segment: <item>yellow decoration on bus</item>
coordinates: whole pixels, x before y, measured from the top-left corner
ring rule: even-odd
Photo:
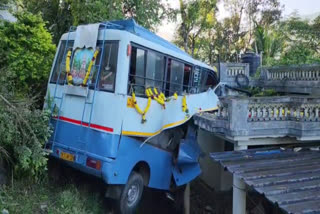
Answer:
[[[151,97],[148,97],[148,100],[146,108],[143,110],[141,110],[141,109],[137,103],[136,97],[134,92],[132,92],[132,97],[134,104],[134,106],[137,112],[142,115],[142,119],[141,123],[145,123],[146,121],[146,114],[148,111],[151,105]]]
[[[66,69],[67,79],[68,85],[72,85],[72,75],[70,73],[70,63],[71,55],[72,53],[70,49],[67,53],[66,60]]]
[[[91,61],[90,62],[87,72],[83,81],[83,85],[86,85],[91,72],[91,71],[93,64],[94,63],[97,56],[99,52],[99,49],[97,49],[94,54]]]
[[[130,108],[134,108],[134,102],[132,98],[133,97],[128,97],[127,100],[127,107]]]

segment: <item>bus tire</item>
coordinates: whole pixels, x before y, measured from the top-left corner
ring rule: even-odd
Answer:
[[[134,171],[130,174],[128,181],[124,187],[121,194],[119,201],[118,207],[121,214],[130,214],[134,213],[141,199],[144,185],[143,177],[138,173]]]

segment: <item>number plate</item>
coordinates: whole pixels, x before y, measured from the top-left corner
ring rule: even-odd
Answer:
[[[60,158],[68,161],[74,162],[75,156],[71,154],[65,152],[61,152]]]

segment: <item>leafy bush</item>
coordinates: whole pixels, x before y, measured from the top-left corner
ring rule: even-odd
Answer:
[[[309,64],[320,63],[320,55],[315,51],[311,49],[305,45],[301,43],[298,43],[296,44],[288,49],[288,50],[281,55],[280,64],[283,65],[306,64]]]
[[[55,51],[55,46],[52,42],[52,37],[45,27],[45,23],[42,19],[40,15],[35,15],[25,12],[16,13],[17,22],[13,23],[3,21],[0,25],[0,68],[6,68],[6,72],[11,73],[7,77],[11,80],[16,91],[23,94],[28,93],[34,94],[39,92],[39,90],[44,89],[48,78]]]
[[[0,26],[0,93],[0,161],[5,159],[8,164],[14,171],[15,177],[23,177],[28,176],[39,179],[46,169],[47,161],[47,155],[44,149],[44,145],[50,136],[51,132],[49,125],[49,112],[40,110],[36,108],[37,104],[42,103],[42,99],[38,99],[33,94],[39,94],[43,95],[49,74],[51,65],[56,47],[52,43],[51,36],[45,28],[45,24],[39,15],[34,15],[24,12],[16,13],[17,23],[11,23],[3,21]]]
[[[16,177],[32,176],[37,179],[41,177],[46,168],[47,160],[46,154],[44,150],[44,144],[48,139],[50,137],[51,131],[48,125],[49,119],[49,112],[32,108],[32,100],[13,100],[9,98],[7,100],[0,92],[0,121],[4,121],[0,123],[0,148],[8,154],[6,159],[14,169]],[[0,157],[5,157],[0,154]],[[15,102],[15,105],[11,104]]]

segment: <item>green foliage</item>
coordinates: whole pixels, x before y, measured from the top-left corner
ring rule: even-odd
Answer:
[[[237,61],[239,54],[244,52],[252,48],[254,35],[255,23],[264,27],[274,24],[281,18],[281,8],[279,0],[244,0],[240,1],[236,0],[222,0],[230,16],[229,16],[222,20],[217,20],[216,17],[217,10],[210,4],[203,5],[211,16],[209,24],[205,24],[203,28],[197,27],[202,25],[196,22],[198,21],[205,20],[203,14],[198,12],[199,9],[191,4],[185,4],[187,9],[181,10],[189,13],[188,7],[195,8],[196,17],[190,16],[192,19],[187,19],[182,17],[182,21],[177,32],[176,44],[189,51],[193,56],[202,60],[210,64],[217,62],[219,54],[221,61],[233,62]],[[188,23],[184,20],[190,20],[191,23],[196,23],[195,29],[191,29],[191,33],[188,34],[189,38],[188,41],[186,35],[182,32],[189,32],[183,29],[188,29]],[[270,49],[276,46],[269,45]],[[202,1],[194,1],[198,3]],[[201,29],[201,31],[197,31],[197,29]]]
[[[22,93],[30,93],[32,94],[39,93],[39,90],[43,90],[48,78],[55,51],[55,45],[52,44],[51,36],[45,28],[45,24],[40,15],[34,15],[24,12],[16,13],[17,21],[16,23],[4,22],[0,25],[0,68],[6,68],[6,72],[11,73],[6,77],[10,78],[6,81],[12,81],[17,92]]]
[[[71,0],[67,1],[70,5],[72,17],[72,21],[73,25],[75,25],[105,21],[110,20],[120,19],[127,18],[134,18],[138,23],[147,28],[152,29],[160,23],[161,19],[165,16],[166,12],[166,8],[164,3],[160,1],[156,0],[139,0],[141,1],[133,0],[79,0]]]
[[[52,43],[51,36],[45,28],[45,24],[40,15],[35,15],[25,12],[20,12],[16,14],[17,20],[16,24],[3,21],[0,26],[0,65],[1,69],[0,84],[0,121],[4,121],[0,125],[0,159],[6,159],[14,173],[14,177],[30,177],[39,180],[45,171],[47,162],[47,153],[43,150],[44,146],[51,134],[51,130],[48,125],[49,123],[49,112],[34,108],[43,102],[33,94],[43,95],[49,74],[55,51],[55,47]]]
[[[271,96],[275,96],[280,95],[273,89],[265,89],[257,87],[251,87],[247,89],[249,90],[248,91],[252,94],[253,97],[258,97]]]
[[[253,49],[256,49],[257,52],[263,54],[263,63],[269,63],[268,59],[272,59],[273,58],[279,53],[283,51],[284,47],[284,43],[285,39],[283,34],[279,28],[279,27],[275,26],[271,27],[263,26],[256,23],[255,31],[254,32],[254,36],[255,40],[253,44]]]
[[[320,63],[320,32],[319,28],[320,24],[320,16],[312,22],[305,20],[301,20],[298,16],[293,16],[287,20],[280,23],[277,27],[278,28],[273,30],[269,37],[270,37],[269,41],[270,40],[276,41],[276,48],[279,49],[273,52],[277,54],[264,54],[264,64],[269,65],[284,65],[307,64]],[[256,41],[262,40],[256,37]]]
[[[274,66],[275,65],[292,65],[305,64],[309,64],[320,63],[320,57],[319,53],[316,52],[309,48],[305,45],[301,43],[297,43],[297,44],[290,46],[286,51],[281,54],[280,60],[279,60],[272,62]]]
[[[30,176],[36,179],[40,179],[46,169],[47,159],[47,153],[43,150],[44,146],[44,143],[48,141],[52,130],[48,127],[49,119],[49,112],[33,109],[30,105],[31,100],[25,101],[20,99],[10,101],[2,96],[0,92],[1,97],[0,102],[0,121],[6,121],[0,124],[0,147],[4,149],[8,154],[9,165],[14,168],[15,177],[19,177]],[[12,106],[13,101],[16,105]]]
[[[62,34],[68,31],[68,30],[71,25],[75,25],[100,22],[110,20],[129,18],[134,18],[139,24],[152,30],[160,23],[162,19],[170,14],[170,10],[166,4],[167,0],[162,1],[154,0],[76,0],[21,0],[22,4],[27,11],[36,14],[40,13],[45,21],[47,21],[47,27],[53,35],[54,41],[57,44]]]
[[[274,64],[280,65],[305,64],[320,63],[320,28],[319,30],[320,22],[320,16],[312,22],[306,20],[302,20],[294,15],[288,20],[281,23],[280,26],[283,30],[286,37],[285,50],[281,54],[279,59]]]
[[[8,3],[12,1],[10,0],[0,0],[0,6],[8,4]]]
[[[175,12],[181,17],[181,23],[178,29],[176,37],[174,42],[179,46],[184,48],[185,51],[190,53],[193,57],[196,55],[200,48],[202,48],[202,43],[200,39],[202,34],[207,30],[213,27],[214,23],[216,22],[215,13],[217,9],[217,0],[195,0],[189,1],[179,0],[180,6],[179,10]]]
[[[40,14],[45,21],[47,27],[53,36],[53,40],[55,44],[58,44],[60,38],[63,33],[67,32],[69,28],[72,24],[72,17],[70,8],[70,4],[68,0],[19,0],[21,1],[20,5],[22,5],[25,11],[28,11],[34,14]]]
[[[18,213],[31,214],[35,213],[68,214],[78,213],[80,214],[99,213],[103,213],[103,203],[98,193],[95,193],[83,188],[79,189],[72,185],[58,185],[54,183],[50,183],[46,180],[40,183],[31,183],[28,181],[18,180],[20,181],[15,181],[14,185],[10,187],[0,187],[0,210],[6,209],[11,213]]]

